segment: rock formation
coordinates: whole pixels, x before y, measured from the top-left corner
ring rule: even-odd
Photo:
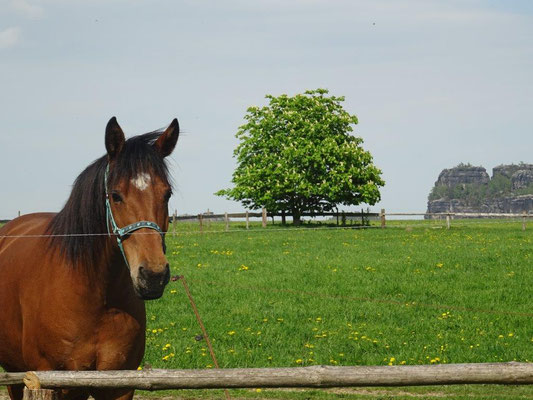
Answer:
[[[451,169],[444,169],[439,175],[436,185],[440,185],[450,187],[466,184],[486,184],[491,180],[485,168],[481,167],[465,166],[459,166]]]
[[[533,181],[533,170],[519,170],[516,172],[511,176],[512,190],[516,190],[523,189],[527,188]]]
[[[493,168],[492,178],[489,176],[485,168],[462,164],[456,167],[442,170],[429,196],[427,213],[434,213],[458,212],[463,213],[520,213],[533,211],[533,164],[503,165]]]

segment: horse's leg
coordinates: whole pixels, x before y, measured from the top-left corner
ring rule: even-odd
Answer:
[[[131,400],[134,394],[134,390],[126,389],[98,389],[91,392],[91,394],[95,400]]]
[[[84,390],[63,390],[58,392],[60,400],[85,400],[89,397],[89,393]],[[11,400],[23,400],[23,391],[24,385],[9,385],[8,388],[9,395]]]
[[[23,398],[23,391],[24,385],[9,385],[8,388],[8,392],[11,400],[22,400]]]
[[[145,345],[145,316],[144,303],[132,298],[134,304],[137,309],[131,314],[124,312],[119,309],[110,308],[101,319],[99,326],[96,359],[96,370],[100,371],[111,370],[136,370],[143,358]],[[128,389],[96,389],[90,391],[95,400],[131,400],[134,395],[134,390]],[[131,283],[131,278],[127,275],[127,282]]]
[[[81,389],[64,389],[60,391],[59,392],[59,398],[62,400],[87,400],[89,396],[89,392],[87,390]]]

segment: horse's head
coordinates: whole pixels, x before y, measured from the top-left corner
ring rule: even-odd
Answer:
[[[115,235],[129,269],[134,289],[138,296],[144,299],[155,299],[160,297],[170,277],[169,265],[164,252],[164,234],[168,228],[168,201],[171,195],[171,186],[167,178],[167,171],[164,158],[171,154],[177,142],[179,134],[179,127],[177,119],[173,120],[169,127],[156,139],[150,144],[126,141],[123,132],[114,117],[109,122],[106,129],[105,141],[107,152],[109,175],[106,179],[108,204],[108,227]],[[131,224],[135,224],[131,229],[127,229]],[[120,228],[126,228],[126,232],[122,232]]]

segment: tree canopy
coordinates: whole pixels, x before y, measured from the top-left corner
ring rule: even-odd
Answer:
[[[380,198],[379,187],[384,185],[380,170],[374,165],[372,155],[361,147],[363,140],[350,134],[353,130],[352,125],[357,124],[357,117],[344,110],[342,104],[344,97],[328,96],[328,89],[317,89],[293,96],[282,95],[277,97],[268,94],[269,105],[262,107],[249,107],[245,116],[246,123],[240,126],[236,135],[240,142],[234,152],[237,163],[232,180],[235,187],[219,191],[215,194],[239,201],[245,206],[254,209],[265,207],[271,212],[285,211],[293,216],[294,223],[299,224],[302,212],[317,212],[334,210],[339,205],[375,204]]]

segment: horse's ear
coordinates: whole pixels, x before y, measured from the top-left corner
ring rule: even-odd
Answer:
[[[154,144],[154,146],[160,153],[164,158],[171,154],[175,147],[179,136],[179,124],[176,117],[165,131],[157,140]]]
[[[109,161],[115,159],[122,149],[125,141],[125,136],[115,117],[112,117],[109,121],[106,127],[105,139],[105,143]]]

